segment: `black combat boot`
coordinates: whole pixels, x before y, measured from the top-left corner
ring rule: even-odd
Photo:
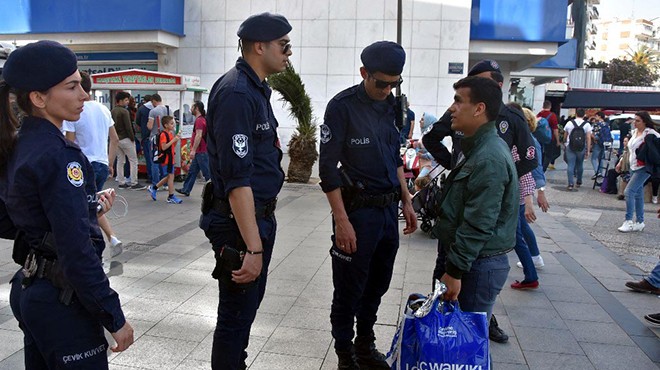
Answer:
[[[338,370],[360,370],[360,366],[358,365],[355,353],[354,347],[351,346],[350,350],[343,351],[335,350],[338,357]]]
[[[366,369],[370,370],[375,369],[390,369],[390,367],[385,360],[386,356],[381,353],[376,349],[375,342],[375,337],[373,333],[371,335],[363,336],[357,335],[355,342],[355,350],[357,358],[357,361],[361,369],[365,370]]]
[[[489,339],[495,342],[500,343],[506,343],[509,338],[507,334],[500,328],[496,319],[495,315],[491,315],[489,326]]]

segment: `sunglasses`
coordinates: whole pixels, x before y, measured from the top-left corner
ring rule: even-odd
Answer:
[[[388,87],[395,88],[396,88],[402,84],[403,80],[401,77],[396,81],[392,81],[394,82],[380,80],[374,77],[373,74],[369,73],[369,77],[375,81],[375,84],[376,88],[380,89],[384,89]]]
[[[287,43],[283,45],[279,45],[282,47],[282,53],[285,54],[286,54],[291,50],[292,46],[290,43]]]

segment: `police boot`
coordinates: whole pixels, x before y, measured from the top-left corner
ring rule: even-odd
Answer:
[[[355,347],[351,346],[350,350],[345,351],[335,350],[338,357],[338,370],[360,370],[360,367],[357,362],[354,348]]]
[[[355,342],[355,350],[358,364],[362,370],[369,369],[367,370],[378,369],[390,369],[390,367],[385,360],[386,356],[381,353],[376,349],[375,343],[375,337],[373,333],[367,336],[357,336]]]

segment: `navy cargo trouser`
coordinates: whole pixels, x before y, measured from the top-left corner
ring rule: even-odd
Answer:
[[[218,281],[219,292],[218,316],[214,334],[212,350],[212,370],[233,370],[240,369],[246,358],[251,326],[256,316],[257,311],[265,293],[268,269],[272,254],[277,226],[275,216],[273,215],[269,217],[256,219],[264,251],[262,255],[263,260],[262,271],[256,283],[246,288],[242,288],[237,284]],[[236,246],[240,233],[234,219],[227,217],[219,217],[220,221],[216,220],[205,232],[216,252],[224,245]]]
[[[377,313],[382,297],[389,288],[399,242],[397,204],[393,204],[385,208],[368,207],[357,209],[349,214],[349,219],[355,231],[357,239],[357,252],[347,255],[336,246],[334,234],[332,238],[333,244],[330,250],[332,261],[334,291],[330,317],[332,326],[332,334],[335,340],[335,349],[342,351],[348,350],[351,346],[354,335],[353,325],[357,320],[357,334],[361,336],[370,336],[377,318]],[[333,221],[333,234],[335,226]]]
[[[56,288],[47,279],[35,279],[33,283],[24,290],[21,285],[23,274],[19,270],[11,280],[10,305],[24,335],[25,370],[69,369],[90,370],[103,370],[108,369],[108,362],[106,352],[108,344],[105,338],[102,325],[74,298],[70,305],[65,305],[59,302],[60,289]]]

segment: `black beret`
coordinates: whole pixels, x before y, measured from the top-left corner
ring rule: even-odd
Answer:
[[[44,40],[28,44],[13,51],[9,56],[5,64],[2,72],[2,76],[8,85],[14,88],[25,91],[45,91],[61,82],[74,73],[77,69],[77,59],[75,54],[69,49],[57,42],[48,40]]]
[[[399,44],[389,41],[378,41],[366,47],[361,54],[361,60],[365,68],[371,72],[381,72],[392,76],[396,76],[402,73],[406,57],[404,49]]]
[[[474,76],[487,71],[496,72],[501,74],[500,66],[496,61],[492,60],[482,60],[473,66],[468,72],[468,76]]]
[[[253,15],[246,19],[239,27],[237,34],[240,39],[254,41],[270,41],[275,40],[287,34],[291,31],[292,27],[284,16],[266,12],[259,14]]]

